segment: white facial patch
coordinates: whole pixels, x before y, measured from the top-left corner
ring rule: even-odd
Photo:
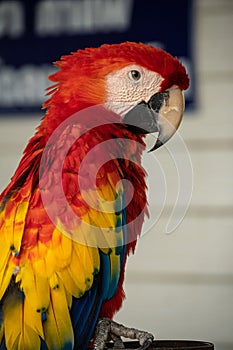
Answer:
[[[159,91],[159,88],[163,80],[162,76],[155,72],[149,70],[141,66],[135,65],[130,65],[123,68],[116,72],[108,74],[106,78],[106,98],[105,107],[120,115],[124,117],[131,109],[142,101],[148,102],[152,95],[153,95]]]

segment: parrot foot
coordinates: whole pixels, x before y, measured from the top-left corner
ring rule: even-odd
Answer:
[[[129,328],[115,322],[107,318],[101,318],[98,322],[96,329],[96,337],[94,343],[94,350],[103,350],[106,345],[106,342],[110,339],[113,341],[115,349],[123,349],[124,345],[121,337],[132,339],[136,339],[139,341],[140,347],[139,349],[142,350],[147,349],[151,344],[154,338],[152,334],[145,331],[138,330],[133,328]]]

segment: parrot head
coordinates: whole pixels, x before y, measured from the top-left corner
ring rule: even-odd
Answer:
[[[189,87],[189,78],[183,65],[175,58],[165,51],[142,43],[126,42],[119,44],[104,44],[98,48],[89,48],[77,51],[68,56],[64,56],[54,64],[61,69],[50,76],[50,80],[57,83],[50,88],[49,94],[53,96],[45,103],[44,107],[48,107],[47,115],[59,108],[59,115],[64,118],[86,107],[101,104],[107,109],[119,115],[122,121],[131,132],[142,134],[157,133],[158,137],[154,146],[151,150],[158,148],[171,138],[179,126],[182,119],[184,108],[184,96],[183,91]]]

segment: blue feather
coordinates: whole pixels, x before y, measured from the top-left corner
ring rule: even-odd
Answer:
[[[86,305],[88,308],[87,301],[88,303],[87,293],[85,293],[85,295],[79,299],[73,297],[72,301],[72,305],[70,313],[73,327],[76,328],[78,322],[79,322],[81,315],[85,309]]]
[[[6,350],[5,340],[4,337],[0,345],[0,350]]]
[[[100,276],[96,276],[93,284],[91,289],[87,292],[85,294],[82,298],[78,299],[74,298],[71,311],[71,317],[74,330],[75,340],[75,346],[80,350],[86,350],[92,336],[94,332],[99,315],[100,309],[102,305],[103,301],[102,297],[100,280]],[[73,323],[75,319],[75,324]],[[77,311],[77,314],[74,312]]]
[[[109,295],[110,277],[110,272],[111,274],[110,267],[110,261],[109,256],[108,254],[104,254],[101,250],[100,252],[100,265],[101,271],[102,291],[102,296],[103,300],[107,300],[109,299]]]

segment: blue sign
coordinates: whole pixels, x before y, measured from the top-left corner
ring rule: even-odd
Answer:
[[[42,104],[45,99],[45,88],[51,85],[47,78],[49,74],[56,71],[51,62],[59,60],[61,56],[85,47],[97,47],[104,43],[117,43],[125,41],[132,41],[149,43],[162,48],[181,59],[188,70],[192,83],[186,94],[186,102],[187,106],[195,105],[192,47],[192,0],[178,0],[174,1],[154,0],[71,0],[37,0],[11,1],[0,1],[0,115],[6,113],[39,112]]]

